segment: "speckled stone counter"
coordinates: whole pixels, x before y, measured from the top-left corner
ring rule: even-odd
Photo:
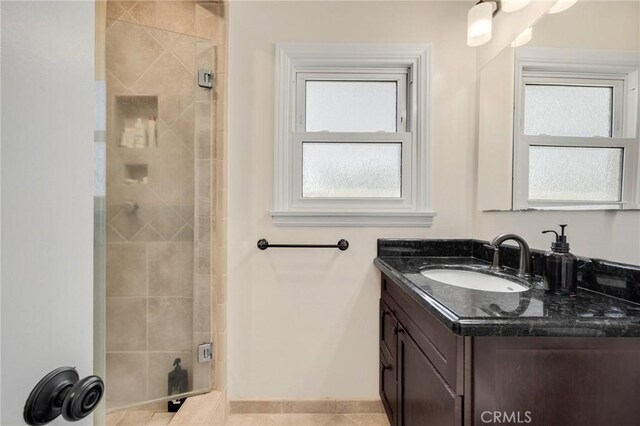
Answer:
[[[473,290],[449,285],[432,280],[422,275],[420,270],[439,265],[464,265],[488,267],[490,254],[482,245],[486,242],[473,240],[386,240],[378,240],[378,256],[374,262],[377,267],[454,333],[466,336],[521,336],[640,337],[640,304],[635,302],[640,301],[640,268],[596,259],[580,258],[579,288],[576,297],[560,296],[546,293],[541,287],[538,276],[531,281],[531,289],[521,293],[502,293]],[[501,248],[507,275],[511,273],[515,276],[518,252],[515,248],[505,246]],[[540,275],[542,251],[532,251],[533,272]]]

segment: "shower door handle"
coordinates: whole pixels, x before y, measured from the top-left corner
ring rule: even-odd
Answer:
[[[43,425],[52,421],[60,415],[68,421],[77,421],[90,415],[100,402],[104,394],[104,384],[101,378],[93,375],[80,379],[77,370],[72,367],[60,367],[47,374],[32,390],[25,404],[23,415],[25,422],[29,425]]]

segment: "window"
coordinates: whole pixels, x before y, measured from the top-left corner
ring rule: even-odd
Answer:
[[[620,58],[614,61],[602,52],[581,52],[552,49],[523,48],[518,54],[514,150],[514,208],[623,208],[637,205],[638,161],[638,143],[635,133],[637,110],[637,98],[630,101],[630,87],[637,88],[637,58],[628,66],[622,66]]]
[[[277,45],[277,82],[275,189],[273,218],[276,225],[289,226],[430,226],[435,214],[429,210],[429,169],[428,70],[429,48],[417,46],[335,45],[286,45]]]

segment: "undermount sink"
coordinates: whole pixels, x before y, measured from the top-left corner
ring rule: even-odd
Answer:
[[[430,279],[449,285],[476,290],[484,291],[510,293],[517,293],[529,290],[529,288],[513,281],[484,273],[464,270],[446,269],[429,269],[421,271],[421,274]]]

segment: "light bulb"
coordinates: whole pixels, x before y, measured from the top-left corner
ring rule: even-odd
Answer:
[[[519,47],[524,45],[531,41],[532,37],[532,28],[530,27],[526,29],[521,33],[520,33],[512,43],[511,46],[514,47]]]
[[[556,14],[564,11],[568,9],[578,2],[578,0],[558,0],[549,10],[547,13],[552,14]]]
[[[468,23],[467,44],[472,47],[476,47],[486,43],[491,39],[492,33],[492,21],[493,13],[496,7],[495,2],[484,2],[478,4],[471,8],[468,14]]]
[[[509,13],[510,12],[514,12],[523,8],[528,5],[531,1],[532,0],[502,0],[501,7],[501,9],[505,12]]]

